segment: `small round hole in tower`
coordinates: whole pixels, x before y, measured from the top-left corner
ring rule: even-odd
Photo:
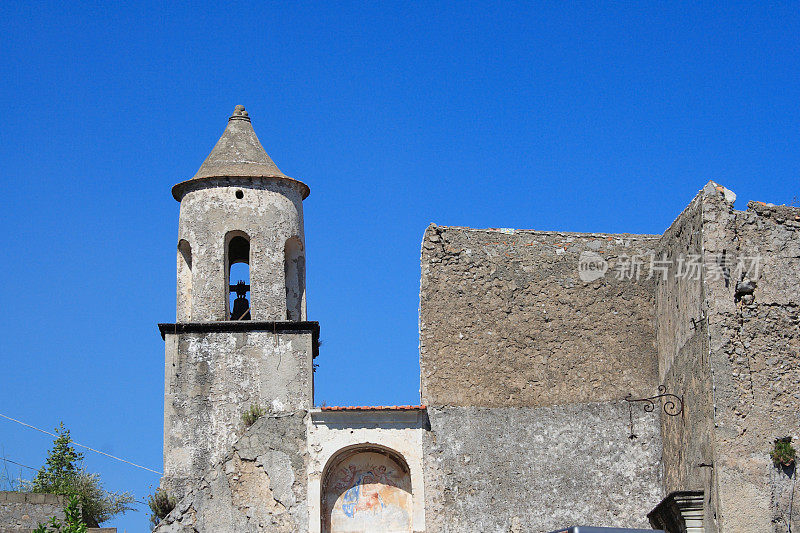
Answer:
[[[244,194],[242,190],[237,190],[235,193],[236,198],[238,199],[242,199],[244,196]]]

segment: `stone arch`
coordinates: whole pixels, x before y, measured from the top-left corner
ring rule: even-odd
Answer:
[[[250,306],[252,298],[247,299],[246,295],[250,290],[250,282],[252,275],[250,268],[251,260],[250,236],[246,233],[238,230],[228,232],[225,236],[225,292],[226,316],[232,320],[249,320],[251,316]],[[242,296],[232,300],[235,293],[233,284],[241,280],[246,289]],[[246,266],[237,275],[237,280],[231,279],[232,267],[240,264]],[[236,313],[232,311],[232,305]]]
[[[329,459],[323,471],[321,491],[321,533],[412,533],[413,499],[410,471],[407,463],[401,454],[386,447],[370,444],[364,444],[343,448]]]

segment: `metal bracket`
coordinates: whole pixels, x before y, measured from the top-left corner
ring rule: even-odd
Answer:
[[[659,385],[658,390],[659,394],[646,398],[633,399],[630,392],[624,399],[629,405],[630,431],[630,439],[638,438],[634,431],[632,413],[632,404],[638,402],[644,403],[643,410],[646,412],[655,412],[655,401],[662,398],[666,399],[663,403],[663,411],[666,415],[674,417],[679,415],[683,412],[684,406],[683,397],[671,393],[667,393],[666,389],[663,385]]]

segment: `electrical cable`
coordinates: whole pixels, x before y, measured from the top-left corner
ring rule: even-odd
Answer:
[[[70,442],[77,446],[116,460],[159,475],[163,475],[163,473],[146,467],[121,458],[93,448],[79,443],[71,439]],[[59,435],[34,426],[0,413],[0,417],[4,418],[32,429],[54,437],[59,437]]]

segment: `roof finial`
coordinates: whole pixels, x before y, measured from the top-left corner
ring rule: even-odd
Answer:
[[[248,114],[243,105],[236,105],[233,114],[228,120],[243,120],[250,121]]]

